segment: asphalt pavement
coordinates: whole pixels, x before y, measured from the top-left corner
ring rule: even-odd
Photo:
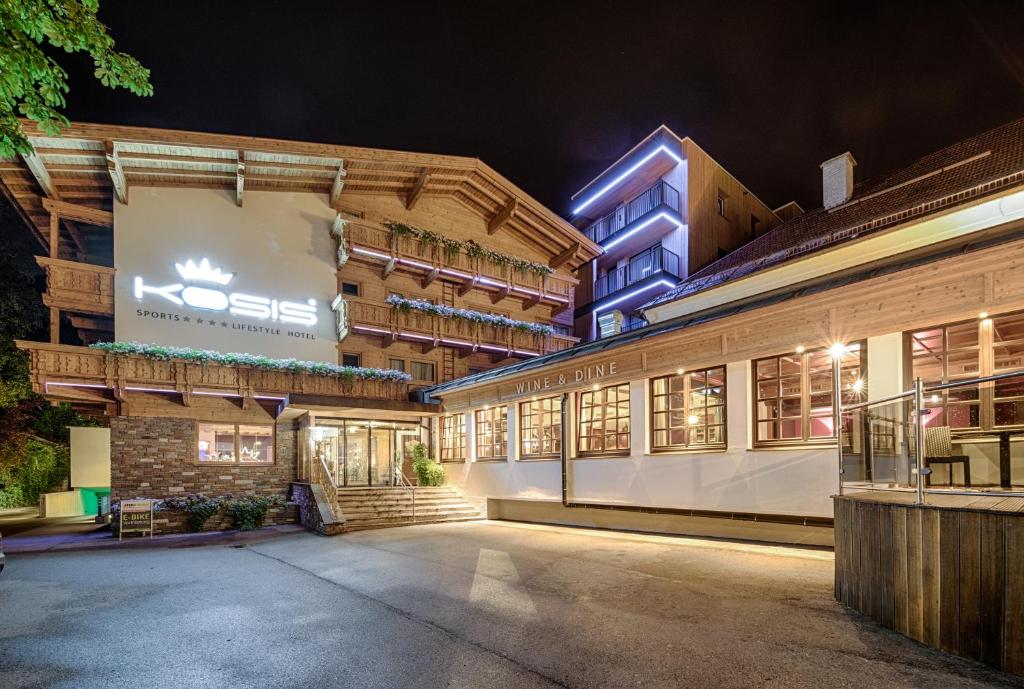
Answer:
[[[481,521],[359,532],[332,538],[292,532],[262,541],[226,545],[14,554],[0,578],[0,686],[4,689],[142,687],[148,689],[303,687],[413,688],[626,687],[931,688],[1022,687],[1024,682],[978,664],[942,654],[878,627],[832,600],[833,561],[829,551]]]

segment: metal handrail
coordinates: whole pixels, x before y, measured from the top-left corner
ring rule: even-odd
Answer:
[[[912,397],[915,391],[911,390],[874,400],[848,405],[843,405],[840,400],[840,408],[842,412],[855,410],[877,405],[899,400],[906,397]]]
[[[972,379],[941,384],[926,388],[925,392],[935,391],[980,384],[1010,378],[1024,376],[1024,369],[1017,369],[1017,370],[1004,373],[991,375]]]
[[[399,453],[395,451],[392,467],[393,478],[392,483],[393,485],[410,491],[412,500],[412,521],[416,522],[416,487],[405,475],[400,463],[401,458]]]

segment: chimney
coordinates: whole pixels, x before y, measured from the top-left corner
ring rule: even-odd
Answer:
[[[854,184],[853,169],[856,163],[851,153],[847,152],[821,163],[822,177],[822,183],[823,205],[826,210],[845,204],[852,197]]]

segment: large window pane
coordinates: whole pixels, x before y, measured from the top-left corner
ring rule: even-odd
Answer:
[[[725,367],[715,367],[658,378],[651,380],[652,420],[652,447],[656,450],[669,450],[675,448],[710,446],[720,446],[724,444]],[[768,392],[773,394],[777,387],[776,381],[767,381]],[[773,372],[776,368],[766,367],[765,376]]]
[[[444,462],[461,461],[465,459],[466,434],[465,427],[465,414],[457,414],[440,417],[440,461]]]
[[[476,437],[476,456],[478,460],[506,459],[507,455],[507,407],[502,405],[475,411]]]
[[[579,454],[624,453],[629,451],[630,446],[629,385],[625,383],[582,392],[578,396],[578,406],[580,422],[578,426],[577,447]]]
[[[251,426],[241,425],[238,430],[239,436],[239,461],[246,463],[274,463],[274,454],[273,429],[269,426]]]
[[[203,462],[234,462],[236,458],[235,441],[235,424],[212,424],[200,423],[198,429],[198,461]]]
[[[561,401],[559,397],[549,397],[521,403],[519,407],[520,423],[520,456],[524,459],[558,456],[561,450]]]

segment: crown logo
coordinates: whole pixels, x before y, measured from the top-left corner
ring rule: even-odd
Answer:
[[[175,267],[183,279],[195,281],[202,281],[225,285],[234,277],[234,273],[222,273],[220,266],[215,269],[211,268],[208,258],[203,258],[198,265],[190,258],[185,265],[179,263],[175,263]]]

